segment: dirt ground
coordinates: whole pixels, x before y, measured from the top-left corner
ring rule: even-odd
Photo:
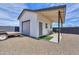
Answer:
[[[12,37],[4,41],[0,41],[0,54],[3,55],[69,55],[73,54],[71,55],[78,54],[79,54],[79,35],[73,34],[63,34],[63,37],[60,43],[58,44],[46,41],[42,40],[38,40],[31,38],[23,36],[24,37]]]

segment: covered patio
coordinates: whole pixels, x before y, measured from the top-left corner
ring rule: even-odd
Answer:
[[[42,16],[46,18],[51,21],[51,25],[53,22],[57,22],[58,24],[58,33],[52,35],[55,37],[51,40],[49,40],[57,43],[59,43],[62,37],[62,33],[60,32],[61,28],[62,26],[63,28],[63,24],[65,19],[66,7],[66,5],[62,5],[64,6],[51,7],[51,8],[40,9],[35,11],[37,14]]]

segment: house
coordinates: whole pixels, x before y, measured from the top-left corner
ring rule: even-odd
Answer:
[[[65,22],[64,21],[66,8],[66,5],[60,5],[62,6],[58,6],[47,8],[35,10],[28,9],[24,9],[19,16],[18,19],[20,23],[20,32],[25,35],[26,35],[38,38],[39,37],[43,35],[47,35],[47,34],[51,33],[52,29],[52,23],[54,22],[58,22],[59,24],[58,25],[60,30],[61,25]],[[59,30],[59,35],[60,35],[60,31]]]

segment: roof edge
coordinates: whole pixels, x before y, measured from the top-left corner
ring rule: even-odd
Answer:
[[[54,9],[52,10],[62,8],[66,8],[66,5],[61,5],[59,6],[50,7],[46,8],[43,8],[35,10],[29,9],[23,9],[19,16],[18,15],[18,19],[19,19],[24,11],[28,11],[35,12],[48,10],[50,10]]]

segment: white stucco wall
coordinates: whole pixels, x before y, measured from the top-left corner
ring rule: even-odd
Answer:
[[[38,27],[37,24],[38,24],[37,21],[37,15],[33,12],[25,11],[22,16],[21,16],[19,20],[20,20],[20,31],[22,34],[22,22],[25,21],[30,20],[30,36],[34,37],[38,37],[37,32],[38,34],[37,27]]]

